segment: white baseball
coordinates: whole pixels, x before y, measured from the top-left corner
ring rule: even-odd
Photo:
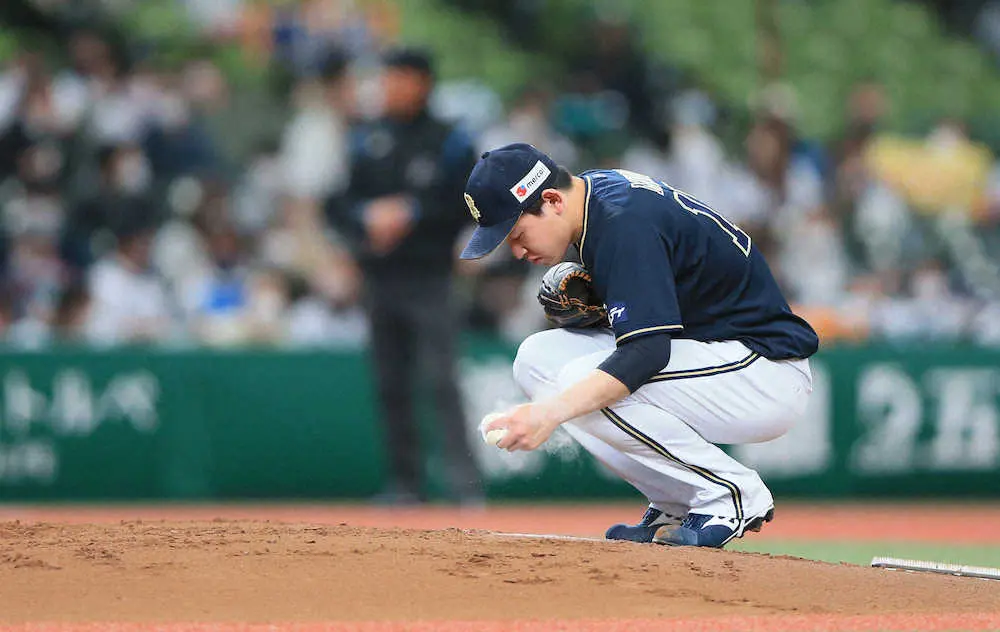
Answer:
[[[498,412],[486,414],[480,423],[480,428],[486,444],[496,446],[503,438],[507,432],[507,428],[499,428],[488,431],[485,431],[486,426],[496,419],[503,416],[503,414]]]
[[[503,428],[498,428],[487,432],[485,436],[485,441],[488,445],[497,446],[507,433],[507,429]]]

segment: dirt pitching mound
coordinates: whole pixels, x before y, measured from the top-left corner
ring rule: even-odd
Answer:
[[[998,609],[998,582],[942,576],[912,574],[754,554],[624,543],[507,537],[483,531],[448,530],[426,531],[222,520],[211,522],[127,522],[97,525],[0,522],[0,623],[55,622],[100,622],[491,621],[545,619],[637,619],[790,615],[841,615],[993,612]]]

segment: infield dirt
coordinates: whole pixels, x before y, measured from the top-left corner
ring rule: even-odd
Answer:
[[[790,615],[939,615],[943,613],[994,613],[1000,610],[1000,582],[897,572],[766,555],[624,543],[502,537],[487,531],[450,529],[432,531],[323,524],[272,523],[248,520],[125,522],[109,524],[79,524],[13,521],[0,523],[0,623],[57,622],[173,622],[416,621],[572,619],[638,619]]]

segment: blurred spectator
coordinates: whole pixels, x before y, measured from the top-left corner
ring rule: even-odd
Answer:
[[[239,23],[245,8],[246,0],[181,0],[192,22],[196,24],[212,38],[226,38],[234,36],[238,31]]]
[[[854,211],[851,237],[860,245],[855,265],[865,271],[883,272],[898,269],[906,256],[907,247],[915,231],[913,218],[905,202],[886,185],[874,179],[864,190],[858,201]]]
[[[893,342],[929,342],[943,340],[954,340],[967,326],[972,316],[971,306],[953,291],[940,263],[934,260],[927,260],[911,274],[903,293],[889,298],[885,303],[882,313],[877,315],[873,324],[874,332],[880,337]]]
[[[995,349],[1000,348],[1000,301],[993,301],[984,305],[974,316],[970,323],[973,343]]]
[[[674,104],[674,118],[670,133],[669,172],[672,182],[677,182],[677,187],[712,205],[727,209],[734,221],[747,221],[740,217],[742,204],[738,204],[732,195],[727,195],[726,177],[730,174],[722,144],[712,130],[715,120],[715,106],[706,95],[700,92],[686,92]]]
[[[822,203],[822,181],[810,164],[792,158],[793,130],[788,121],[766,114],[755,121],[745,141],[746,165],[737,165],[728,171],[728,193],[722,212],[751,235],[755,245],[767,255],[779,247],[776,239],[786,234]],[[784,239],[784,246],[794,248],[798,247],[792,239]]]
[[[578,48],[571,67],[579,69],[571,79],[574,91],[582,95],[591,95],[603,92],[610,92],[620,96],[623,101],[622,113],[613,116],[610,110],[604,110],[600,124],[606,129],[615,129],[627,126],[636,133],[646,135],[650,133],[650,125],[655,125],[654,98],[648,80],[650,69],[645,57],[637,46],[634,30],[625,15],[609,15],[592,20],[587,27],[587,32],[577,40]]]
[[[39,55],[28,53],[20,56],[8,70],[0,76],[0,179],[19,174],[23,183],[36,180],[54,180],[64,160],[61,147],[55,142],[64,134],[69,131],[67,122],[54,101],[50,75],[44,61]],[[33,145],[46,148],[47,152],[43,155],[39,152],[25,160],[25,155]],[[44,162],[33,161],[29,159],[44,156]]]
[[[254,152],[234,191],[233,210],[233,221],[241,232],[254,235],[260,235],[273,220],[287,186],[285,182],[285,170],[279,151],[278,143],[274,141],[264,141]]]
[[[299,77],[314,75],[322,66],[326,57],[334,48],[343,48],[355,55],[363,54],[370,49],[372,35],[364,14],[359,11],[354,0],[303,0],[298,3],[291,3],[276,9],[274,16],[273,37],[276,58]]]
[[[193,332],[198,340],[209,345],[225,345],[249,342],[247,310],[250,302],[248,282],[249,272],[247,268],[240,236],[231,225],[224,222],[205,225],[203,235],[209,256],[209,266],[199,275],[188,279],[182,290],[182,303],[188,316]]]
[[[225,213],[225,188],[216,181],[184,177],[176,180],[168,187],[166,198],[167,216],[157,232],[153,245],[152,257],[153,267],[161,274],[174,292],[178,303],[183,304],[184,291],[194,279],[199,278],[211,265],[203,234],[196,224],[201,225],[209,215],[217,216]]]
[[[254,270],[249,280],[249,298],[247,314],[247,340],[252,343],[274,345],[281,342],[285,333],[286,314],[290,299],[290,290],[287,274],[275,268],[262,267]]]
[[[349,238],[364,273],[366,298],[372,322],[372,342],[382,416],[390,457],[391,479],[381,499],[393,503],[411,503],[424,498],[414,396],[417,376],[426,377],[436,404],[436,416],[448,465],[447,482],[454,500],[476,502],[481,499],[480,480],[469,448],[455,369],[456,318],[452,294],[453,250],[457,235],[468,220],[462,203],[465,180],[476,158],[472,143],[463,133],[434,119],[426,108],[434,82],[434,72],[429,54],[416,49],[395,49],[386,56],[383,80],[383,118],[355,129],[350,184],[346,194],[331,205],[334,220]]]
[[[224,189],[212,184],[206,186],[193,222],[197,241],[182,246],[194,254],[198,263],[178,270],[174,276],[178,300],[184,312],[191,333],[197,342],[211,346],[256,345],[279,344],[283,339],[282,322],[288,302],[288,289],[285,275],[279,270],[255,262],[250,247],[253,242],[249,235],[239,232],[230,217],[229,199]],[[174,237],[178,241],[191,238],[176,227]]]
[[[996,0],[985,1],[974,19],[973,29],[976,36],[988,49],[993,56],[994,62],[1000,64],[1000,3]]]
[[[348,73],[348,59],[344,53],[334,52],[328,56],[319,80],[301,82],[296,89],[295,98],[296,111],[286,128],[282,142],[281,156],[286,192],[289,196],[314,201],[343,192],[349,174],[347,136],[347,127],[351,114],[352,86]]]
[[[147,125],[143,138],[143,146],[158,177],[166,181],[185,175],[216,176],[221,170],[222,162],[204,119],[205,115],[225,106],[227,89],[219,71],[210,61],[200,61],[188,65],[183,72],[151,78]]]
[[[0,79],[0,129],[12,127],[27,139],[62,138],[74,130],[86,105],[85,97],[62,81],[54,81],[45,61],[39,54],[25,52]]]
[[[14,313],[13,302],[9,292],[0,284],[0,343],[4,343],[8,342],[8,336],[9,330],[14,320]]]
[[[971,140],[963,123],[957,119],[945,118],[938,122],[923,141],[906,139],[896,136],[883,135],[869,144],[865,158],[877,178],[889,186],[915,209],[923,213],[936,214],[953,209],[972,215],[982,209],[993,159],[991,152],[984,146]]]
[[[577,162],[577,149],[570,140],[556,131],[550,121],[550,110],[552,103],[552,95],[544,85],[524,89],[513,102],[505,120],[484,132],[478,142],[480,153],[515,142],[528,142],[550,156],[559,164],[572,168]]]
[[[87,332],[88,341],[101,345],[124,343],[152,343],[165,341],[171,333],[173,314],[164,282],[150,266],[150,254],[154,230],[148,223],[133,221],[119,227],[116,234],[118,248],[100,259],[89,272],[88,289],[93,301]]]
[[[349,172],[348,124],[353,114],[353,83],[348,73],[349,61],[344,53],[335,50],[327,56],[321,76],[317,81],[302,81],[296,96],[298,110],[285,132],[280,155],[273,164],[265,156],[256,164],[264,173],[279,174],[278,188],[263,193],[276,195],[278,213],[270,218],[268,227],[261,240],[263,260],[303,276],[313,291],[334,293],[321,295],[321,299],[337,303],[342,297],[336,294],[346,287],[356,287],[358,281],[354,262],[343,254],[342,237],[324,224],[325,199],[344,194]]]
[[[58,146],[48,141],[27,146],[17,157],[17,170],[16,177],[7,182],[9,195],[3,210],[3,226],[14,235],[23,230],[40,230],[58,234],[65,221],[65,211],[59,189],[59,182],[63,160]]]
[[[89,136],[98,144],[140,144],[146,134],[152,113],[152,107],[145,86],[134,80],[125,67],[125,61],[118,55],[109,55],[100,59],[94,73],[92,88],[93,99],[89,120]]]
[[[149,195],[153,177],[152,168],[141,148],[135,145],[124,144],[101,146],[96,153],[98,171],[94,190],[80,200],[68,217],[63,239],[63,252],[68,262],[80,270],[89,266],[111,241],[111,233],[127,223],[138,221],[152,222],[155,217],[155,212]]]
[[[880,130],[889,105],[884,86],[873,78],[858,83],[853,88],[848,98],[847,105],[847,121],[844,138],[857,142],[864,143]]]
[[[96,32],[84,29],[71,34],[68,45],[69,59],[69,66],[56,74],[53,80],[53,93],[60,109],[64,114],[65,125],[68,131],[75,131],[83,121],[92,105],[95,93],[97,76],[110,62],[111,50],[106,41]]]
[[[786,272],[782,275],[784,288],[796,301],[805,305],[831,307],[838,304],[843,300],[850,273],[849,263],[843,248],[841,229],[835,218],[830,215],[825,206],[817,206],[782,231],[782,247],[777,261],[779,269]]]
[[[91,320],[91,314],[92,300],[86,283],[77,281],[69,285],[63,292],[57,305],[52,325],[51,332],[53,341],[66,344],[81,344],[86,342],[88,324]]]
[[[356,302],[355,287],[348,293],[329,291],[316,291],[307,284],[303,278],[292,281],[290,292],[290,305],[287,316],[287,344],[296,347],[313,347],[364,350],[369,344],[369,327],[367,315]]]
[[[10,256],[8,279],[13,291],[13,323],[8,334],[8,341],[20,347],[36,348],[46,341],[48,329],[52,321],[61,290],[67,278],[67,271],[59,256],[55,235],[47,231],[28,230],[20,234],[15,241]]]
[[[492,127],[496,126],[502,129],[503,125],[500,120],[504,113],[503,102],[495,89],[480,79],[468,79],[451,81],[437,85],[428,104],[431,113],[442,120],[453,123],[475,137],[479,137]],[[485,143],[480,138],[480,145]]]
[[[670,182],[674,186],[728,213],[738,213],[729,209],[724,178],[726,174],[725,153],[721,143],[712,131],[716,116],[715,105],[707,94],[696,88],[677,94],[664,109],[661,126],[648,136],[638,136],[621,160],[625,168]]]
[[[884,87],[876,81],[870,80],[855,84],[845,103],[846,117],[845,129],[832,148],[834,167],[832,178],[835,189],[833,195],[835,202],[853,206],[853,202],[859,196],[868,176],[864,157],[870,142],[875,139],[889,106]]]
[[[11,184],[11,195],[2,208],[2,220],[0,228],[10,241],[7,247],[5,285],[12,293],[13,315],[17,325],[8,337],[24,347],[33,345],[50,322],[57,298],[68,272],[59,252],[59,236],[65,221],[65,212],[58,191],[58,181],[61,157],[57,149],[46,143],[29,146],[18,158],[17,177]]]

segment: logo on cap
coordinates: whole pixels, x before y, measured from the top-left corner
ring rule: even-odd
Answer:
[[[525,176],[516,184],[510,190],[511,194],[516,198],[519,203],[523,202],[543,184],[551,173],[550,169],[542,162],[539,160]]]
[[[465,193],[464,196],[465,201],[474,220],[478,223],[480,222],[481,214],[475,203],[474,199],[472,197],[469,193]]]

